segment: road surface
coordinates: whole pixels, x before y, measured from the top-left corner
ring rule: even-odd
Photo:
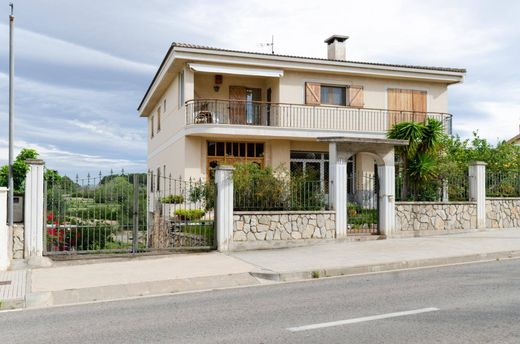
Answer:
[[[177,295],[93,304],[0,313],[0,343],[266,343],[506,343],[520,343],[520,260],[503,260],[494,262],[460,265],[447,267],[315,280],[310,281]]]

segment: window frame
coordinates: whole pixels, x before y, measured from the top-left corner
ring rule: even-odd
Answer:
[[[328,84],[324,84],[320,83],[320,105],[328,106],[345,107],[349,106],[349,103],[347,97],[347,91],[349,86],[348,85]],[[327,103],[323,102],[323,99],[322,94],[324,88],[333,88],[342,89],[342,91],[344,103],[342,104]]]

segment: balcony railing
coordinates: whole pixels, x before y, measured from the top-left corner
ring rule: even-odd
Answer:
[[[275,103],[209,99],[199,99],[186,101],[186,125],[200,124],[231,125],[261,126],[296,129],[309,129],[368,132],[385,132],[395,124],[405,121],[423,122],[428,118],[433,118],[442,122],[447,133],[451,135],[451,127],[452,115],[447,113],[402,111],[381,109],[341,107],[337,106],[317,106],[298,104]]]

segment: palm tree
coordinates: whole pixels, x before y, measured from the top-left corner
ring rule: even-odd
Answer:
[[[406,201],[411,186],[413,186],[414,199],[417,195],[418,189],[420,185],[429,181],[436,177],[436,157],[439,152],[442,140],[445,134],[442,122],[429,118],[426,123],[410,122],[402,122],[395,125],[388,131],[388,138],[408,141],[408,146],[401,146],[397,148],[397,153],[402,163],[403,179],[403,185],[401,191],[401,199]]]

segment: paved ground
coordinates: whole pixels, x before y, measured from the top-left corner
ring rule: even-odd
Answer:
[[[337,242],[297,248],[237,252],[226,255],[217,252],[148,257],[102,261],[56,263],[54,267],[33,269],[28,276],[30,294],[20,296],[21,301],[11,304],[3,303],[3,308],[18,307],[25,305],[29,307],[38,307],[157,294],[165,294],[187,291],[260,284],[266,279],[281,280],[297,280],[309,278],[318,270],[321,276],[352,274],[361,272],[389,270],[417,266],[441,265],[446,263],[494,258],[490,253],[502,252],[499,257],[520,256],[520,230],[514,229],[429,237],[356,242]],[[13,292],[24,293],[25,288],[19,288],[26,281],[19,278],[19,283],[0,286],[0,294],[6,295]],[[251,273],[264,279],[255,279]]]
[[[520,229],[509,229],[507,230],[500,230],[428,237],[355,242],[344,242],[285,249],[248,251],[232,253],[232,256],[240,259],[265,271],[288,272],[326,269],[381,264],[396,262],[444,258],[507,251],[520,251]]]
[[[292,283],[125,301],[4,313],[0,313],[0,331],[2,343],[246,343],[495,343],[520,343],[520,296],[520,259],[438,268],[316,280]],[[300,327],[314,324],[323,328],[311,329]],[[296,327],[296,333],[287,329]]]

